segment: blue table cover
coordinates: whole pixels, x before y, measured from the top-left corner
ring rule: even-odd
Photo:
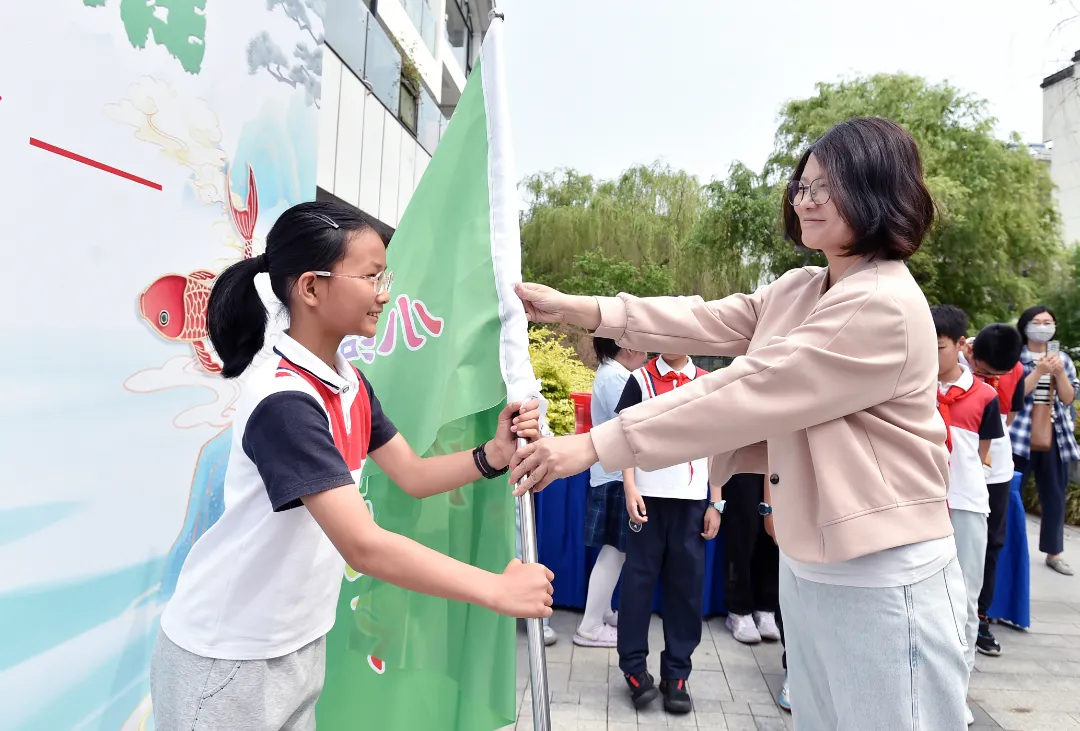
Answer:
[[[535,497],[539,559],[555,573],[554,603],[557,607],[584,610],[589,575],[599,550],[586,547],[583,541],[589,473],[585,473],[556,481]],[[995,597],[989,611],[990,616],[1026,628],[1030,626],[1030,565],[1026,529],[1026,516],[1020,493],[1019,473],[1015,473],[1011,488],[1006,540],[998,561]],[[705,616],[725,614],[724,595],[724,536],[722,527],[717,538],[707,543],[704,607]],[[653,610],[663,613],[659,584],[653,602]],[[617,587],[613,603],[617,607],[619,591]]]
[[[1020,473],[1016,472],[1011,486],[1009,506],[1006,523],[1006,540],[998,558],[994,599],[987,613],[991,618],[1004,620],[1022,628],[1030,628],[1030,561],[1026,525],[1026,514],[1021,495]]]

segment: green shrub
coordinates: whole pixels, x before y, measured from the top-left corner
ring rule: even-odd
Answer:
[[[530,356],[535,374],[541,381],[541,393],[548,402],[547,419],[552,432],[557,435],[573,433],[575,429],[574,406],[569,394],[576,392],[590,393],[595,373],[578,359],[573,349],[563,345],[558,335],[544,327],[536,327],[529,330],[529,342]]]

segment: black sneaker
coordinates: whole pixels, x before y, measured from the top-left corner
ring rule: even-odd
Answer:
[[[653,677],[647,672],[641,672],[631,675],[625,675],[626,681],[631,693],[631,699],[635,707],[641,709],[650,703],[658,696],[659,692],[654,683]]]
[[[990,630],[989,623],[984,620],[980,622],[979,629],[976,641],[976,649],[981,653],[988,656],[1000,656],[1002,653],[1002,648]]]
[[[692,711],[692,701],[684,679],[676,679],[672,680],[662,679],[660,685],[660,690],[664,697],[664,706],[666,711],[673,714],[686,714]]]

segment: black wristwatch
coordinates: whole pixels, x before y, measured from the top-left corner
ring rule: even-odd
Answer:
[[[482,476],[487,479],[492,479],[504,475],[508,472],[508,466],[496,471],[488,462],[485,451],[486,442],[474,448],[472,453],[475,465]]]

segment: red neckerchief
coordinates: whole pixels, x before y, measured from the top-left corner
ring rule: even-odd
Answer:
[[[937,394],[938,410],[942,417],[947,427],[946,436],[946,447],[951,455],[952,449],[951,428],[952,424],[951,419],[950,407],[975,392],[975,387],[965,390],[953,384],[948,390],[946,394],[942,394],[939,389]]]

